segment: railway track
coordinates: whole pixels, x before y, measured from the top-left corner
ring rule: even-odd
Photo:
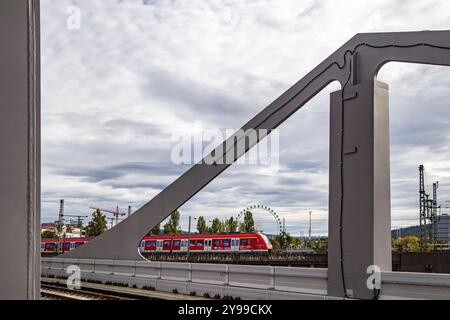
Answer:
[[[128,298],[110,294],[106,294],[90,291],[92,290],[75,289],[71,289],[65,288],[59,285],[51,284],[41,283],[41,299],[46,300],[82,300],[80,301],[89,300],[131,300],[131,298]]]
[[[174,293],[154,291],[143,289],[93,283],[85,282],[81,282],[81,289],[75,289],[73,290],[66,287],[65,280],[45,278],[43,278],[41,282],[41,298],[44,300],[210,300],[202,297],[191,296]]]
[[[327,254],[312,254],[300,252],[287,252],[285,253],[276,254],[260,253],[241,253],[237,254],[227,253],[191,253],[188,257],[186,254],[172,253],[141,253],[145,258],[151,261],[170,262],[208,263],[217,264],[229,264],[252,265],[290,266],[291,267],[304,267],[327,268]]]

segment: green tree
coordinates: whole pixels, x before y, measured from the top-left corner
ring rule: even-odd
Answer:
[[[45,230],[41,232],[41,238],[44,239],[57,239],[58,237],[57,233],[55,231],[51,230]]]
[[[318,238],[320,239],[313,240],[312,243],[312,248],[314,252],[314,253],[323,254],[327,253],[328,251],[328,238]]]
[[[212,222],[211,229],[211,233],[219,233],[224,232],[225,228],[224,227],[224,223],[217,218],[214,218]]]
[[[206,223],[205,217],[201,216],[198,218],[197,225],[197,230],[200,234],[204,234],[209,232],[209,229]]]
[[[279,234],[276,238],[276,240],[280,245],[281,248],[284,249],[290,246],[292,242],[292,238],[287,232],[283,231],[283,232]]]
[[[225,221],[225,231],[228,232],[236,232],[237,230],[238,224],[237,220],[236,220],[232,217],[231,217]]]
[[[300,240],[301,239],[295,238],[293,238],[291,242],[291,246],[294,248],[299,249],[297,248],[301,248],[302,244]]]
[[[246,211],[244,215],[243,221],[240,225],[239,228],[241,232],[255,232],[255,226],[252,212],[250,211]]]
[[[101,234],[105,231],[107,230],[107,223],[106,216],[101,213],[100,210],[96,209],[92,214],[92,218],[88,225],[86,229],[89,236],[91,237],[95,237]]]
[[[180,217],[180,212],[177,210],[171,214],[171,215],[168,222],[164,225],[163,229],[165,234],[170,234],[175,235],[181,233],[181,230],[179,225]]]
[[[280,250],[281,248],[280,244],[276,239],[272,239],[271,241],[270,239],[272,246],[272,250],[276,252]]]
[[[393,242],[392,248],[393,247],[395,251],[400,252],[419,252],[420,250],[420,239],[417,237],[413,236],[410,236],[402,238],[395,240]]]
[[[160,223],[158,224],[151,229],[147,235],[148,236],[155,235],[159,235],[161,230]]]

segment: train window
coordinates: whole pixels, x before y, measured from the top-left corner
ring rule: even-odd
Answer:
[[[216,247],[220,247],[220,242],[222,241],[218,240],[214,240],[214,246]]]
[[[190,240],[189,242],[189,246],[192,247],[194,247],[196,245],[196,241],[194,240]]]
[[[225,247],[229,247],[230,245],[230,240],[223,240],[223,246]]]
[[[174,247],[179,247],[180,245],[180,241],[179,240],[175,240],[173,244]]]
[[[148,247],[152,246],[152,242],[150,241],[146,241],[145,244],[146,247]]]
[[[155,247],[156,246],[156,242],[155,241],[151,241],[150,245],[151,247]]]
[[[140,247],[144,247],[145,243],[145,241],[141,241],[140,243]]]
[[[170,245],[170,241],[165,241],[164,244],[165,247],[169,247]]]
[[[76,242],[75,244],[75,248],[77,248],[83,244],[83,242]]]
[[[197,246],[203,246],[203,240],[197,240]]]
[[[246,239],[242,239],[241,242],[242,247],[243,246],[247,246],[248,244],[248,240]]]

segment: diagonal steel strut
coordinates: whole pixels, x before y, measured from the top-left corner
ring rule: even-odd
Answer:
[[[386,63],[392,61],[440,65],[450,65],[450,31],[424,31],[420,32],[381,33],[357,34],[248,122],[240,128],[245,132],[249,129],[265,129],[269,131],[276,128],[330,83],[334,81],[339,81],[344,91],[348,83],[353,84],[373,80],[380,68]],[[206,164],[202,161],[191,168],[128,218],[113,228],[86,244],[61,256],[65,258],[130,259],[134,260],[143,258],[138,251],[138,244],[151,228],[165,219],[174,211],[180,207],[232,164]],[[241,133],[236,133],[215,150],[226,150],[227,146],[235,144],[235,139],[246,139]],[[231,155],[232,159],[235,161],[265,136],[259,136],[257,141],[246,146],[244,151]],[[207,155],[206,160],[216,159],[218,153]],[[224,155],[220,152],[219,156],[229,156],[229,152]]]

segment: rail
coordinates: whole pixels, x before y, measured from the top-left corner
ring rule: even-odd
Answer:
[[[210,300],[211,297],[203,297],[192,294],[190,295],[184,295],[173,292],[159,292],[150,287],[137,288],[137,286],[129,286],[125,283],[97,283],[101,281],[92,282],[80,281],[80,289],[67,288],[65,279],[42,278],[41,285],[41,297],[47,297],[52,298],[52,294],[57,299],[59,294],[64,300],[150,300]],[[70,299],[65,299],[66,295]]]
[[[247,253],[243,254],[235,253],[192,253],[189,255],[177,253],[141,253],[145,258],[151,261],[166,262],[179,262],[200,263],[223,264],[259,265],[308,267],[323,268],[327,268],[327,254],[314,254],[294,252],[284,253]]]

